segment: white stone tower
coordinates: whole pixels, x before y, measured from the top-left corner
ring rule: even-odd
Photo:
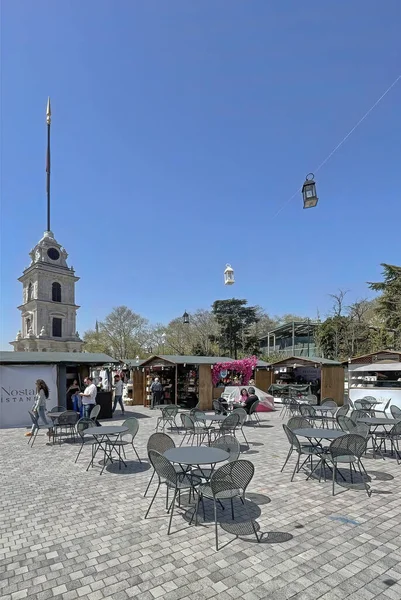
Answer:
[[[78,352],[82,350],[83,343],[76,330],[76,312],[79,307],[75,303],[75,283],[79,280],[72,267],[68,267],[66,260],[68,255],[64,248],[56,241],[50,227],[50,130],[51,116],[49,99],[47,107],[48,144],[47,153],[47,230],[42,238],[30,252],[31,262],[18,280],[23,284],[23,304],[18,307],[21,312],[22,326],[14,342],[11,342],[15,351],[53,351]]]

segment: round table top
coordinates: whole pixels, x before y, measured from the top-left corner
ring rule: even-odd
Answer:
[[[125,426],[101,426],[99,427],[90,427],[84,431],[84,435],[95,435],[93,436],[100,435],[115,435],[127,432],[129,427]]]
[[[353,401],[355,406],[355,403],[361,404],[361,402],[371,404],[372,406],[375,405],[384,403],[385,402],[378,400],[359,399],[358,399]]]
[[[302,428],[298,429],[294,429],[293,432],[295,435],[310,438],[317,438],[322,439],[333,440],[346,435],[343,431],[333,429],[321,428]]]
[[[398,421],[397,419],[384,417],[371,417],[373,418],[366,417],[362,417],[357,419],[357,421],[363,423],[371,425],[393,425],[397,423]]]
[[[229,453],[223,450],[216,448],[204,446],[181,446],[183,447],[171,448],[164,453],[165,457],[172,462],[187,465],[193,465],[212,464],[222,462],[229,458]]]
[[[52,411],[47,413],[47,416],[51,418],[56,418],[58,417],[65,412],[66,412],[67,409],[63,411]]]
[[[334,412],[336,411],[338,407],[331,406],[327,406],[321,405],[323,406],[314,406],[314,408],[316,411],[325,412]]]
[[[206,421],[223,421],[227,416],[228,415],[217,414],[215,415],[206,415],[205,418]]]

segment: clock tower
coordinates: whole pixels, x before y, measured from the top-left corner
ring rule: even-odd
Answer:
[[[73,267],[68,267],[67,262],[68,253],[55,239],[50,227],[50,123],[51,119],[50,102],[48,100],[47,111],[48,141],[46,170],[47,174],[47,229],[42,238],[30,252],[31,263],[24,271],[19,280],[23,286],[23,304],[18,307],[21,312],[22,324],[15,341],[11,342],[15,351],[42,351],[81,352],[83,344],[76,329],[76,312],[79,307],[75,303],[75,284],[79,279],[75,274]]]

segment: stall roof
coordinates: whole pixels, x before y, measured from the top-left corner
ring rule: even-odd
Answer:
[[[24,352],[0,351],[0,364],[57,364],[61,363],[66,364],[87,364],[91,365],[118,364],[121,362],[105,354],[101,353],[47,352]]]
[[[385,350],[380,350],[366,354],[350,358],[342,363],[344,365],[353,364],[357,364],[362,363],[369,364],[368,361],[370,358],[374,363],[378,362],[378,359],[383,361],[387,359],[390,362],[396,362],[401,361],[401,350]]]
[[[306,363],[326,365],[339,366],[343,363],[336,361],[320,357],[309,357],[291,356],[272,363],[273,367],[283,364],[293,363],[300,364]]]
[[[130,364],[130,366],[145,366],[156,359],[160,359],[164,360],[173,364],[202,364],[213,365],[218,363],[233,362],[233,358],[223,357],[215,357],[193,356],[169,355],[155,355],[147,359],[138,363],[135,361],[126,361],[126,364]],[[265,361],[259,360],[256,367],[267,367],[271,365]]]
[[[361,372],[359,371],[367,372],[371,371],[375,372],[390,371],[401,371],[401,362],[394,362],[392,363],[373,363],[364,365],[353,370],[353,372]]]

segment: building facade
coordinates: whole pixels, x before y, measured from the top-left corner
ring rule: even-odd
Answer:
[[[21,312],[21,328],[12,344],[15,351],[40,351],[81,352],[83,344],[76,329],[76,312],[79,307],[75,303],[75,285],[79,278],[75,276],[74,267],[68,267],[67,262],[68,253],[55,239],[52,231],[46,231],[42,238],[30,253],[31,262],[19,279],[23,286],[23,303],[18,308]]]

